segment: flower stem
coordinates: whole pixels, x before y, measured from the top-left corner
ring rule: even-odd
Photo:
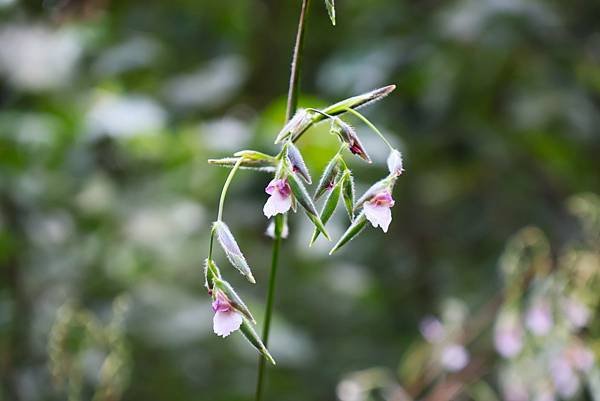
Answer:
[[[306,18],[310,2],[310,0],[302,0],[301,10],[298,25],[292,59],[287,100],[286,115],[286,122],[290,120],[297,109],[300,75]],[[269,280],[264,323],[262,337],[263,344],[267,347],[268,343],[272,313],[276,284],[276,277],[283,225],[283,215],[279,214],[275,216],[274,238],[272,252],[272,260]],[[259,365],[255,401],[261,401],[263,396],[266,365],[266,358],[261,355],[259,358]]]
[[[276,282],[276,278],[278,263],[279,253],[281,242],[281,235],[283,227],[283,214],[279,214],[275,216],[274,239],[272,252],[271,269],[269,278],[267,299],[266,303],[265,318],[263,327],[262,340],[263,344],[268,348],[268,342],[270,329]],[[261,355],[259,359],[259,366],[255,401],[261,401],[264,389],[264,381],[266,366],[266,358]]]
[[[359,112],[351,108],[347,108],[346,110],[357,117],[361,120],[379,136],[385,143],[389,148],[390,150],[394,150],[394,148],[380,131],[365,117]]]
[[[217,221],[221,221],[223,212],[224,204],[227,192],[232,180],[239,168],[244,158],[240,157],[236,162],[229,174],[222,189],[222,190],[219,202],[219,207],[218,212]]]
[[[241,156],[235,164],[229,174],[225,182],[220,196],[218,212],[217,221],[221,221],[223,212],[224,204],[228,189],[231,183],[233,178],[238,170],[243,160]],[[211,229],[209,246],[208,259],[212,259],[213,246],[215,230],[213,226]]]

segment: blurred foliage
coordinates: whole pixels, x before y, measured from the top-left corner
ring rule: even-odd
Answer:
[[[202,263],[208,244],[208,233],[226,171],[207,165],[206,160],[243,148],[273,150],[272,139],[282,125],[289,64],[299,2],[262,1],[0,0],[0,401],[66,399],[71,381],[84,400],[103,392],[102,360],[122,370],[118,380],[108,382],[128,400],[251,400],[256,372],[256,355],[238,334],[223,340],[211,334],[211,308],[203,287]],[[401,362],[418,347],[424,361],[431,350],[420,346],[419,321],[459,299],[458,314],[488,306],[505,285],[498,262],[510,237],[528,225],[537,226],[547,236],[546,257],[559,278],[574,256],[598,244],[598,211],[587,202],[568,203],[575,212],[586,213],[581,227],[569,211],[566,200],[580,192],[600,193],[600,32],[600,2],[523,0],[377,1],[336,1],[336,27],[332,27],[324,6],[315,1],[307,25],[301,104],[319,106],[387,84],[398,84],[397,92],[367,110],[405,154],[405,173],[397,184],[394,220],[387,235],[371,229],[334,257],[325,256],[329,247],[322,238],[307,251],[311,227],[292,217],[280,272],[271,349],[279,365],[269,370],[268,395],[274,400],[324,400],[365,395],[348,376],[362,383],[384,382],[396,391],[373,391],[370,399],[410,396],[408,373],[430,368],[428,364]],[[257,286],[237,285],[261,322],[270,247],[261,210],[269,177],[243,172],[234,181],[225,213],[256,275]],[[502,396],[503,371],[511,366],[492,352],[492,341],[469,350],[472,364],[485,355],[485,367],[475,369],[484,379],[454,399],[493,399]],[[325,126],[314,130],[300,146],[312,171],[320,170],[337,149]],[[355,122],[379,170],[355,164],[358,193],[384,173],[386,151],[366,128]],[[61,322],[71,328],[75,348],[53,348]],[[585,280],[579,284],[589,305],[597,304],[598,292]],[[129,307],[121,329],[111,326],[121,318],[112,309],[125,298]],[[343,231],[343,209],[328,223],[335,238]],[[592,318],[583,338],[597,338],[599,326]],[[573,396],[584,401],[593,395],[589,389]],[[69,375],[53,382],[52,372]],[[597,256],[590,268],[598,270]]]

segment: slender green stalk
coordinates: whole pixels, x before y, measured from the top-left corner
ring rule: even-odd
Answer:
[[[297,108],[300,74],[302,58],[306,17],[310,3],[310,0],[302,0],[302,4],[293,54],[289,83],[286,114],[286,122],[291,119]]]
[[[222,189],[221,195],[220,197],[217,221],[221,221],[223,212],[224,203],[228,189],[230,185],[232,180],[239,168],[244,158],[240,157],[235,164],[230,172]]]
[[[394,148],[380,131],[365,117],[359,112],[351,108],[347,108],[346,110],[357,117],[361,120],[379,136],[391,150],[394,150]]]
[[[290,120],[297,109],[299,86],[300,75],[306,18],[310,2],[310,0],[302,0],[302,3],[292,60],[288,92],[286,112],[286,121]],[[268,348],[268,343],[273,306],[276,286],[276,278],[283,225],[283,215],[279,214],[275,216],[274,238],[272,252],[271,270],[270,271],[264,323],[262,337],[263,344]],[[255,401],[261,401],[263,396],[266,365],[266,358],[261,355],[259,358],[259,365]]]
[[[268,290],[262,338],[263,343],[267,348],[269,338],[276,283],[276,278],[278,263],[279,253],[281,242],[281,234],[283,227],[283,215],[279,214],[275,216],[274,238],[272,254],[271,267],[268,286]],[[262,354],[259,358],[259,366],[255,401],[261,401],[264,390],[264,380],[266,368],[266,359]]]
[[[222,189],[219,202],[217,221],[221,221],[223,212],[224,204],[228,189],[231,183],[233,178],[238,170],[244,158],[240,157],[235,164],[229,174]],[[213,228],[211,229],[209,246],[208,259],[212,259],[215,229]]]

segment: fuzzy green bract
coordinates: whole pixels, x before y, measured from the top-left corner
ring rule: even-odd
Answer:
[[[355,218],[354,222],[350,225],[346,231],[331,250],[330,250],[329,254],[332,254],[357,236],[366,227],[367,221],[365,214],[361,213]]]
[[[265,356],[270,363],[276,365],[275,361],[261,340],[249,321],[244,317],[240,329],[245,338],[264,356]]]
[[[321,212],[320,217],[322,223],[325,224],[327,223],[333,214],[337,206],[339,199],[341,191],[341,182],[338,182],[330,191],[326,199]],[[309,245],[310,247],[318,237],[320,233],[319,229],[315,229],[312,236]]]
[[[212,228],[216,231],[218,241],[225,253],[228,259],[233,266],[252,283],[256,283],[250,268],[235,239],[228,226],[222,221],[215,221]]]

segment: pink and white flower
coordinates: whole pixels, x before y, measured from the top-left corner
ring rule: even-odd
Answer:
[[[463,345],[455,344],[449,344],[442,349],[440,359],[441,364],[444,369],[451,372],[456,372],[461,370],[466,367],[470,360],[470,356],[468,352]]]
[[[543,336],[549,333],[553,326],[552,310],[550,304],[546,301],[536,301],[528,310],[525,317],[525,323],[530,331],[537,336]]]
[[[365,203],[363,208],[366,217],[374,227],[380,227],[385,233],[387,231],[392,219],[391,210],[395,203],[390,193],[386,190],[375,195],[375,196]]]
[[[292,204],[291,189],[286,179],[273,179],[268,185],[265,190],[270,196],[263,208],[263,213],[269,218],[277,214],[281,214],[285,213],[290,209]]]
[[[446,334],[446,330],[440,320],[432,316],[427,316],[420,322],[419,327],[420,331],[422,335],[428,342],[433,344],[441,342],[444,338]]]
[[[234,331],[239,329],[243,320],[242,315],[234,309],[230,301],[222,292],[218,291],[215,299],[212,304],[212,308],[215,313],[213,320],[213,329],[214,333],[225,338]]]
[[[509,312],[500,316],[496,324],[494,331],[494,344],[497,351],[500,355],[506,358],[512,358],[519,354],[523,347],[523,332],[516,313]]]

